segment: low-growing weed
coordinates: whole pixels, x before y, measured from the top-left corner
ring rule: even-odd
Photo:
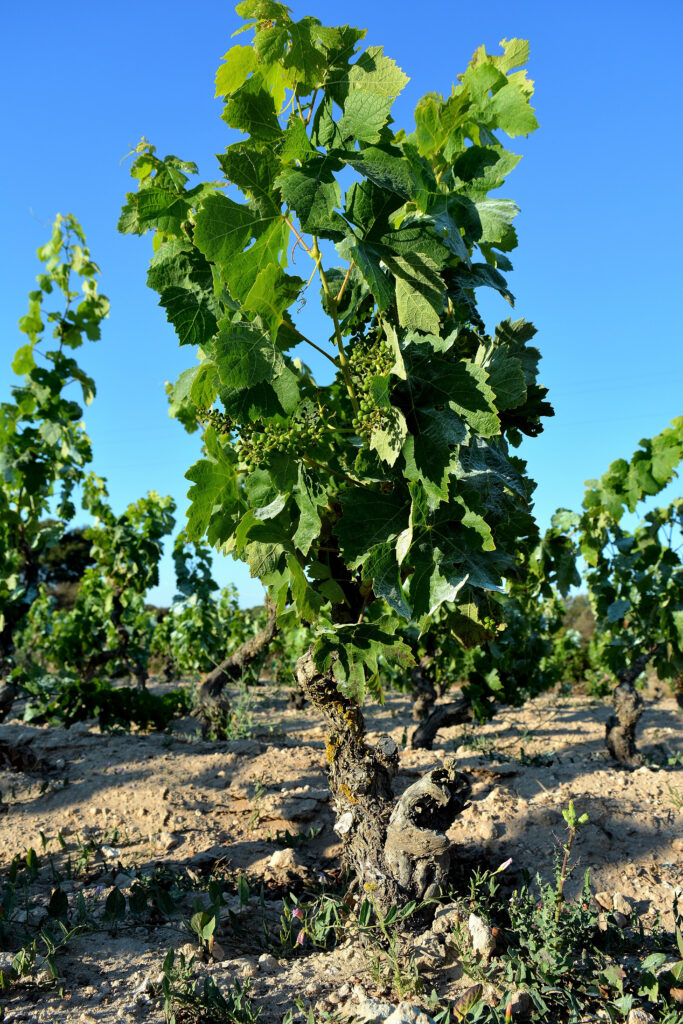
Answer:
[[[171,947],[166,955],[162,970],[163,976],[157,997],[161,1003],[166,1017],[167,1024],[191,1024],[257,1024],[261,1010],[254,1008],[250,998],[251,981],[247,978],[242,985],[236,978],[224,995],[211,977],[206,977],[201,986],[194,976],[194,956],[187,960],[182,952],[177,955]]]
[[[477,983],[468,990],[469,1007],[457,1004],[445,1008],[433,999],[422,1002],[439,1024],[462,1020],[492,1024],[508,1020],[506,1010],[523,991],[533,1020],[551,1024],[596,1019],[596,1012],[614,1024],[624,1020],[632,1009],[643,1007],[661,1024],[681,1024],[683,1017],[673,1003],[683,985],[683,923],[678,907],[678,897],[674,898],[675,942],[681,959],[672,963],[672,938],[654,927],[647,936],[641,925],[637,935],[630,932],[621,915],[602,911],[592,898],[589,870],[585,872],[581,893],[571,901],[566,898],[566,884],[572,872],[571,856],[574,839],[588,817],[577,813],[571,801],[563,813],[567,827],[567,838],[557,852],[554,883],[548,883],[538,876],[533,887],[529,879],[508,898],[502,899],[499,874],[509,861],[496,871],[476,870],[470,878],[469,898],[463,901],[473,911],[488,921],[497,940],[497,954],[490,963],[483,962],[472,951],[468,931],[463,921],[454,931],[453,937],[464,971]],[[496,1007],[484,1004],[481,993],[491,984],[500,993]]]
[[[312,826],[307,830],[300,833],[293,833],[287,830],[277,830],[274,838],[269,834],[266,841],[275,843],[278,846],[286,848],[297,848],[315,839],[323,830],[323,826],[317,827]]]
[[[267,787],[261,779],[254,780],[253,805],[249,818],[247,827],[249,831],[253,831],[257,827],[261,813],[261,802],[267,791]]]
[[[281,952],[290,953],[307,944],[319,949],[330,949],[334,947],[348,925],[350,912],[348,908],[339,897],[328,894],[322,894],[309,901],[300,900],[291,892],[284,900],[284,908],[280,921],[279,941]]]
[[[400,1001],[421,992],[422,985],[414,954],[406,950],[401,927],[420,907],[414,900],[400,909],[394,905],[384,916],[371,895],[361,906],[358,917],[358,925],[361,935],[369,936],[375,948],[371,971],[376,983],[388,985]]]
[[[679,789],[667,782],[667,788],[671,802],[678,812],[683,811],[683,790]]]
[[[426,905],[412,902],[401,908],[394,906],[384,916],[370,894],[363,901],[355,915],[346,902],[337,895],[323,893],[310,900],[299,900],[292,894],[285,898],[279,936],[279,952],[291,953],[306,946],[329,951],[343,937],[353,936],[367,946],[371,961],[371,973],[378,986],[390,989],[400,1001],[421,991],[421,983],[414,955],[408,946],[404,934],[406,921]]]
[[[328,1011],[322,1010],[312,1007],[307,1007],[302,998],[295,998],[296,1013],[291,1006],[282,1019],[282,1024],[292,1024],[296,1020],[303,1018],[304,1024],[334,1024],[343,1020],[348,1020],[341,1011]]]
[[[220,740],[250,739],[254,732],[254,725],[252,712],[253,700],[246,687],[242,686],[235,704],[226,709],[221,709],[212,720],[206,734],[207,738],[213,741]]]

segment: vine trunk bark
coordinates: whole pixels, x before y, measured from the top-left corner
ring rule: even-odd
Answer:
[[[411,677],[413,689],[413,716],[418,722],[422,722],[431,712],[440,694],[440,688],[435,684],[433,676],[433,657],[430,653],[420,658],[418,663],[412,668]]]
[[[613,691],[612,700],[614,710],[606,722],[606,745],[611,756],[623,765],[636,766],[642,764],[643,758],[636,746],[636,734],[638,723],[643,711],[643,700],[634,687],[635,681],[647,666],[659,646],[655,644],[650,650],[641,654],[631,667],[618,673],[619,682]]]
[[[435,895],[447,881],[451,867],[452,847],[445,833],[464,806],[470,789],[468,780],[448,761],[413,784],[396,800],[391,786],[399,765],[398,747],[390,737],[383,735],[373,747],[366,742],[364,720],[360,706],[340,693],[332,670],[325,672],[318,671],[310,649],[297,663],[296,674],[300,686],[313,705],[324,715],[328,729],[326,747],[330,784],[335,806],[335,830],[342,839],[344,865],[355,873],[361,891],[371,898],[380,912],[385,915],[390,908]]]
[[[474,713],[470,699],[463,695],[456,700],[443,704],[436,705],[417,726],[410,737],[410,749],[432,749],[437,734],[441,729],[474,720]]]
[[[197,693],[197,705],[194,714],[199,720],[204,731],[214,727],[230,712],[230,701],[225,691],[228,684],[241,678],[246,669],[259,657],[272,641],[277,632],[277,608],[270,600],[266,599],[267,620],[263,628],[256,634],[245,642],[226,659],[204,677]]]
[[[444,728],[472,720],[473,712],[471,701],[464,696],[444,704],[437,705],[437,701],[443,694],[443,688],[435,682],[433,669],[434,659],[433,654],[429,653],[420,658],[411,675],[414,695],[413,706],[413,716],[418,723],[410,738],[409,745],[411,749],[432,749],[437,733]]]

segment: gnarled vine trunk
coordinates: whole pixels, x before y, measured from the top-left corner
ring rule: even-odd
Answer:
[[[434,681],[433,665],[434,661],[433,654],[429,653],[422,656],[413,669],[411,676],[414,696],[413,705],[413,716],[419,723],[413,731],[409,743],[410,749],[431,749],[437,734],[441,729],[473,720],[472,702],[465,696],[445,704],[437,705],[436,701],[443,695],[443,688]]]
[[[328,728],[326,748],[329,767],[329,781],[335,804],[335,830],[342,839],[344,864],[355,872],[362,892],[369,894],[382,914],[391,907],[434,895],[447,880],[451,864],[451,845],[445,833],[463,807],[469,791],[468,779],[447,762],[410,786],[396,802],[391,785],[399,766],[398,748],[390,737],[384,735],[373,747],[366,743],[364,721],[361,709],[357,704],[340,694],[332,671],[318,671],[310,649],[297,663],[296,674],[299,684],[312,703],[325,717]]]
[[[197,692],[197,705],[193,713],[199,720],[204,731],[212,727],[230,711],[230,702],[225,691],[228,684],[241,678],[246,669],[256,660],[272,641],[277,632],[276,618],[277,612],[276,606],[267,597],[266,601],[267,619],[265,625],[259,632],[245,642],[226,659],[205,676]]]
[[[464,695],[456,700],[433,707],[425,718],[420,722],[411,735],[409,744],[412,749],[431,749],[437,734],[441,729],[473,720],[474,714],[470,699]]]
[[[13,683],[8,680],[0,682],[0,722],[3,721],[11,709],[17,694],[17,690]]]
[[[636,740],[637,725],[643,710],[643,700],[634,687],[635,681],[644,670],[656,651],[658,644],[648,651],[643,653],[637,658],[632,667],[618,672],[619,684],[613,689],[612,700],[614,709],[606,723],[606,745],[611,756],[624,765],[636,766],[642,764],[643,758],[637,749]]]
[[[433,656],[428,654],[421,657],[418,663],[412,669],[411,678],[413,689],[413,716],[418,722],[422,722],[430,713],[440,694],[440,690],[434,682],[432,669],[433,665]]]

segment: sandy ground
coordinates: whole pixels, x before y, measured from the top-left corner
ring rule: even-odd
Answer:
[[[22,920],[37,924],[57,879],[73,906],[81,893],[90,928],[57,954],[59,983],[17,986],[3,997],[7,1021],[163,1022],[163,1011],[149,993],[169,947],[190,953],[192,938],[185,925],[197,896],[205,906],[209,880],[218,881],[228,902],[211,959],[198,968],[222,986],[248,977],[264,1024],[280,1021],[297,995],[324,1009],[351,1013],[364,993],[383,996],[371,974],[371,954],[356,942],[343,942],[328,953],[308,944],[283,950],[279,936],[283,896],[339,883],[337,843],[326,782],[323,728],[311,710],[288,711],[285,693],[264,685],[250,691],[250,738],[210,743],[197,738],[192,720],[182,722],[172,734],[104,735],[90,722],[68,729],[25,726],[15,721],[2,726],[0,738],[8,744],[25,743],[36,763],[24,770],[0,766],[0,862],[4,882],[12,858],[34,847],[40,862],[39,876],[29,887],[33,903],[15,914],[17,936]],[[672,698],[649,702],[641,722],[640,745],[648,764],[634,771],[614,769],[603,747],[606,706],[588,699],[547,696],[516,710],[504,709],[486,726],[444,730],[432,752],[403,749],[397,791],[453,753],[472,781],[472,799],[449,833],[465,865],[496,866],[511,856],[506,882],[516,885],[523,869],[549,877],[564,829],[561,811],[570,799],[591,818],[574,845],[578,863],[572,883],[575,889],[590,866],[594,891],[619,892],[633,902],[646,928],[659,916],[669,929],[674,891],[683,881],[683,718]],[[169,917],[154,911],[113,924],[103,921],[104,899],[115,883],[128,896],[137,877],[171,891],[180,909]],[[387,731],[400,745],[413,728],[407,696],[390,693],[385,706],[367,713],[370,736]],[[457,970],[428,981],[444,993],[457,983]],[[283,832],[304,837],[294,848],[283,845]],[[0,952],[0,968],[7,966],[12,954]]]

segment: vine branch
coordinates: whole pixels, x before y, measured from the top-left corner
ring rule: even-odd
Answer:
[[[353,384],[351,373],[343,342],[338,315],[338,302],[336,297],[332,295],[322,263],[317,237],[313,235],[313,250],[317,263],[323,289],[327,298],[331,317],[333,321],[337,345],[339,352],[339,364],[346,386],[349,397],[355,414],[359,414],[360,408]]]

